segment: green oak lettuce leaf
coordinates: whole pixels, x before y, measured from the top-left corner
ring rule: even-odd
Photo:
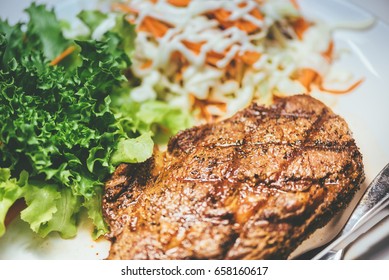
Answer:
[[[38,233],[41,237],[46,237],[49,233],[54,232],[58,232],[62,238],[69,238],[74,237],[77,233],[77,227],[78,215],[80,211],[81,202],[81,198],[73,195],[71,189],[66,188],[62,188],[57,191],[60,195],[60,199],[55,200],[55,206],[56,210],[53,214],[50,220],[40,226]],[[30,205],[26,209],[21,212],[21,218],[25,221],[24,211],[28,211]]]
[[[39,232],[40,228],[49,221],[51,220],[54,214],[57,210],[56,205],[57,201],[61,199],[61,193],[57,190],[57,186],[40,182],[35,185],[29,184],[27,177],[26,180],[22,185],[23,193],[27,206],[28,207],[21,212],[21,219],[29,223],[31,228],[35,232]]]
[[[88,217],[90,218],[95,226],[92,236],[93,238],[97,238],[102,235],[109,231],[106,224],[101,214],[102,198],[102,189],[99,189],[96,193],[95,197],[85,199],[82,206],[84,206],[87,210]]]
[[[41,48],[46,58],[52,59],[59,55],[64,49],[70,45],[70,42],[66,39],[64,37],[61,29],[61,25],[53,11],[54,10],[48,11],[44,5],[39,5],[32,3],[25,11],[29,14],[30,20],[27,25],[27,33],[26,35],[29,41],[36,42],[41,42]]]
[[[132,56],[135,49],[135,42],[134,38],[136,37],[135,25],[131,24],[128,23],[124,16],[120,16],[116,17],[116,24],[112,31],[113,32],[117,33],[123,40],[121,44],[121,46],[126,54],[130,57]]]
[[[152,156],[153,149],[154,143],[151,137],[151,133],[145,133],[136,138],[122,139],[118,142],[118,148],[112,156],[111,160],[113,164],[118,164],[122,162],[132,163],[143,162]]]
[[[141,103],[137,103],[131,100],[128,95],[121,93],[113,97],[112,102],[112,107],[113,111],[120,115],[119,122],[119,126],[128,133],[132,132],[135,133],[146,133],[151,131],[153,134],[153,139],[162,136],[160,134],[169,136],[174,135],[181,130],[189,127],[193,125],[193,119],[189,112],[183,111],[179,108],[172,106],[165,102],[157,100],[148,100]]]
[[[122,38],[122,40],[119,46],[130,58],[135,48],[134,39],[136,36],[135,25],[129,24],[124,15],[119,13],[113,13],[107,14],[97,10],[82,10],[77,16],[84,24],[89,30],[89,36],[95,35],[92,33],[97,29],[101,29],[103,30],[110,26],[109,30],[103,31],[102,38],[106,38],[112,33],[116,34]]]
[[[31,229],[43,237],[53,231],[59,232],[63,237],[68,238],[76,234],[77,217],[81,207],[86,209],[100,235],[107,231],[101,213],[101,197],[103,184],[115,167],[110,160],[119,140],[128,138],[126,131],[119,129],[117,118],[110,108],[110,94],[127,82],[123,72],[130,66],[130,59],[120,47],[122,40],[116,33],[107,34],[103,41],[86,40],[82,41],[69,41],[63,44],[59,28],[51,28],[49,34],[40,36],[45,16],[53,21],[53,12],[44,10],[41,6],[32,5],[28,10],[31,20],[27,25],[19,24],[11,26],[6,22],[0,20],[0,167],[9,172],[3,171],[0,194],[0,220],[1,226],[0,237],[4,232],[4,221],[6,213],[17,199],[22,198],[26,201],[27,207],[21,214],[21,218],[30,224]],[[52,68],[49,64],[52,56],[57,54],[44,48],[47,40],[52,40],[52,47],[60,49],[70,45],[77,46],[78,60],[71,68],[61,64]],[[27,171],[30,179],[21,184],[15,178],[24,178]],[[14,42],[12,36],[25,39]]]
[[[60,188],[56,185],[43,182],[29,182],[29,177],[28,173],[24,171],[20,174],[20,178],[17,182],[15,178],[10,178],[10,169],[4,168],[0,168],[0,236],[5,233],[4,220],[6,214],[10,206],[19,198],[23,198],[27,206],[21,213],[21,219],[30,224],[31,229],[41,237],[45,237],[51,232],[56,231],[64,238],[70,238],[76,235],[77,231],[76,218],[80,208],[80,197],[74,196],[70,189]]]
[[[47,10],[41,5],[32,4],[27,10],[31,20],[26,24],[19,23],[12,26],[0,19],[0,236],[5,233],[4,220],[10,207],[19,199],[24,199],[27,206],[21,213],[21,218],[28,223],[33,231],[43,237],[56,231],[65,239],[76,235],[79,215],[84,208],[95,227],[93,234],[95,238],[107,232],[108,228],[103,219],[101,206],[104,183],[120,162],[133,163],[145,161],[151,156],[155,140],[160,135],[171,135],[189,126],[189,115],[161,101],[152,101],[137,103],[129,99],[132,81],[127,79],[124,74],[131,65],[130,55],[133,51],[134,29],[121,15],[117,15],[115,27],[104,33],[99,41],[89,38],[65,39],[53,11]],[[50,67],[50,60],[70,46],[76,48],[72,58]],[[88,22],[91,29],[95,28],[103,17],[98,14],[85,14],[81,18]]]
[[[90,37],[92,33],[102,22],[108,18],[107,14],[97,10],[83,10],[76,16],[88,27],[89,31],[89,35]]]
[[[23,32],[22,32],[20,23],[13,26],[10,26],[6,21],[1,22],[0,20],[0,42],[7,42],[7,44],[2,43],[2,58],[0,61],[1,65],[6,65],[13,58],[19,56],[21,51],[19,46],[22,45]]]
[[[16,179],[11,177],[11,173],[10,169],[6,168],[0,168],[0,237],[5,233],[5,227],[4,223],[5,217],[9,209],[15,202],[17,200],[22,196],[22,190],[19,185]]]
[[[58,185],[50,184],[41,181],[39,182],[29,182],[25,173],[20,176],[25,178],[22,187],[25,203],[26,201],[27,206],[21,213],[21,219],[29,223],[32,230],[37,233],[42,237],[46,237],[49,233],[54,231],[59,233],[63,238],[70,238],[76,235],[77,231],[76,220],[77,215],[80,209],[80,198],[72,194],[71,189],[63,188],[59,188]]]
[[[181,109],[170,106],[164,102],[154,100],[150,100],[141,104],[139,110],[136,114],[136,118],[140,120],[143,124],[143,130],[151,130],[153,125],[157,124],[168,132],[167,134],[173,135],[177,133],[181,129],[189,127],[192,123],[189,114],[184,114]]]

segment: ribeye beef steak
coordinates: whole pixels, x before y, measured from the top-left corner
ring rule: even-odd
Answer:
[[[103,202],[103,212],[111,230],[110,235],[112,242],[109,259],[285,259],[305,239],[318,228],[326,224],[334,215],[348,204],[364,179],[362,156],[345,121],[318,100],[306,95],[299,95],[276,100],[273,106],[265,107],[254,104],[228,119],[215,123],[198,126],[181,132],[170,140],[166,152],[156,152],[152,158],[141,164],[121,164],[106,184]]]

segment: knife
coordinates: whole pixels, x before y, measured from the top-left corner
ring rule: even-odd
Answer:
[[[360,236],[383,219],[389,214],[389,211],[381,211],[389,205],[389,164],[387,164],[369,185],[341,232],[340,232],[332,243],[324,249],[313,258],[315,260],[338,260],[343,258],[346,248]]]

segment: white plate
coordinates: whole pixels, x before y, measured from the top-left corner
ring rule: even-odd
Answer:
[[[333,98],[319,97],[325,102],[330,104],[334,111],[345,118],[354,134],[357,143],[364,157],[366,180],[362,188],[365,189],[368,184],[375,176],[389,161],[389,92],[387,88],[387,82],[389,70],[389,26],[378,19],[371,28],[362,30],[337,29],[334,34],[336,48],[346,51],[336,66],[349,70],[357,77],[365,78],[364,83],[352,93],[345,95],[337,96],[335,103]],[[93,242],[88,233],[90,226],[86,224],[83,225],[77,238],[70,240],[62,240],[54,234],[44,240],[33,235],[25,223],[19,220],[15,220],[8,229],[4,237],[0,239],[0,259],[102,259],[107,256],[109,248],[109,242],[105,241]],[[307,17],[322,19],[332,26],[346,23],[350,26],[365,24],[372,20],[372,16],[366,11],[341,0],[299,0],[300,5]],[[389,245],[381,246],[388,243],[389,223],[388,218],[371,232],[356,242],[346,254],[346,258],[370,258],[389,259]],[[73,17],[78,9],[93,7],[97,1],[83,0],[71,1],[39,0],[53,5],[60,17]],[[300,248],[300,253],[306,247],[322,245],[339,230],[342,223],[347,217],[348,213],[338,217],[324,229],[320,230]],[[30,1],[14,1],[5,3],[1,0],[0,17],[9,19],[12,24],[21,19],[26,19],[21,10],[29,5]],[[379,251],[376,245],[378,241]]]
[[[349,69],[354,75],[365,79],[364,83],[350,94],[339,96],[335,105],[331,106],[335,112],[344,117],[353,133],[357,143],[364,157],[366,179],[362,189],[366,188],[376,175],[389,161],[389,92],[387,88],[387,80],[389,72],[389,57],[387,53],[389,46],[389,25],[377,19],[370,28],[362,29],[335,29],[334,35],[336,48],[346,51],[337,64],[344,69]],[[374,17],[365,10],[357,7],[348,2],[339,0],[328,0],[324,1],[316,0],[300,0],[299,3],[308,17],[319,18],[333,26],[359,27],[370,22]],[[353,259],[358,258],[370,258],[389,259],[389,219],[386,219],[370,232],[358,240],[347,252],[345,258]],[[340,223],[333,221],[334,234]],[[329,239],[328,231],[323,230],[324,239]]]

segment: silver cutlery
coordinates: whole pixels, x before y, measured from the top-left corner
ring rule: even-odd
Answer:
[[[388,163],[370,184],[345,225],[342,230],[331,243],[313,258],[315,260],[338,260],[342,259],[347,248],[350,245],[360,236],[386,217],[389,213],[388,211],[381,211],[389,205],[389,165]]]

